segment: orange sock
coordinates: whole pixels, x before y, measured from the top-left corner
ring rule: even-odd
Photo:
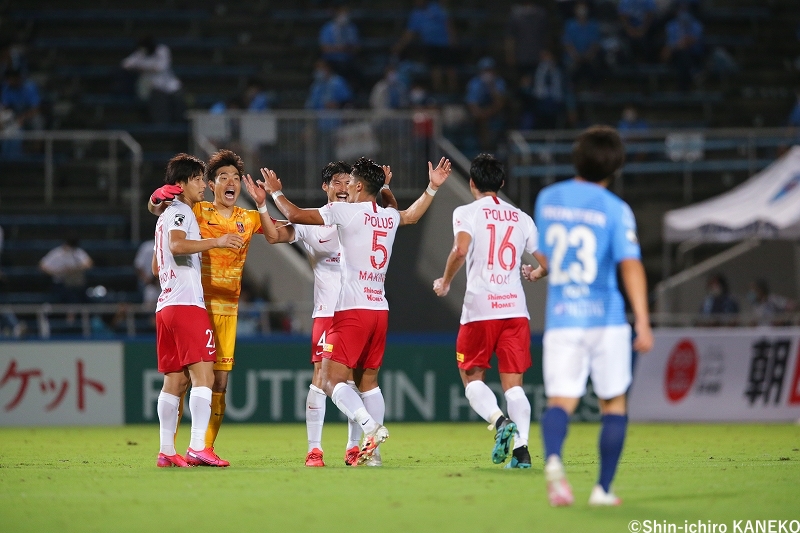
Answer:
[[[177,439],[178,429],[180,425],[183,413],[184,405],[184,400],[188,391],[189,390],[183,392],[183,393],[180,397],[180,401],[178,407],[177,422],[174,435],[174,440],[176,444]],[[177,450],[177,443],[176,448]]]
[[[225,399],[225,392],[213,392],[212,395],[211,410],[211,414],[205,438],[205,447],[213,447],[216,439],[223,419],[226,406]]]

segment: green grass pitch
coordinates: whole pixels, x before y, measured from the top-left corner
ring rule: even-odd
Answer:
[[[156,469],[158,426],[95,428],[0,429],[0,532],[211,532],[476,532],[626,532],[631,520],[676,523],[725,523],[728,532],[733,533],[733,520],[800,519],[800,426],[784,424],[712,425],[632,424],[614,487],[625,503],[619,508],[590,509],[586,502],[597,475],[597,424],[572,424],[565,448],[565,466],[577,500],[573,508],[549,508],[542,473],[538,426],[531,427],[534,468],[511,471],[491,463],[492,434],[480,423],[444,424],[388,424],[392,435],[382,449],[384,468],[352,468],[343,466],[345,424],[327,424],[324,431],[327,468],[304,468],[305,430],[303,425],[223,425],[216,451],[233,463],[231,468]],[[188,426],[183,426],[178,437],[182,447],[188,440]]]

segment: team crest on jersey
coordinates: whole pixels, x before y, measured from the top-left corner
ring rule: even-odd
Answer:
[[[626,233],[626,237],[630,242],[634,244],[638,244],[638,239],[637,235],[635,231],[631,229],[628,229]]]
[[[182,226],[186,217],[183,214],[177,213],[174,218],[174,222],[173,222],[175,226]]]
[[[237,229],[239,233],[243,233],[245,232],[245,228],[243,223],[237,221],[236,223]]]

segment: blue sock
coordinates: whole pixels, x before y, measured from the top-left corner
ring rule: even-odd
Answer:
[[[541,419],[541,429],[545,452],[544,460],[553,455],[561,456],[562,446],[567,433],[567,427],[569,419],[569,415],[561,407],[549,407],[544,413]]]
[[[614,476],[623,447],[627,428],[627,415],[620,415],[610,414],[602,416],[602,427],[599,439],[600,471],[598,482],[606,492],[609,492],[609,488]]]

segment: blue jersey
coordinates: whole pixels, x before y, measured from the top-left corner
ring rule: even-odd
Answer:
[[[623,298],[617,286],[616,265],[626,259],[640,259],[641,254],[636,233],[635,219],[629,205],[600,185],[577,180],[568,180],[544,188],[537,197],[534,220],[539,230],[538,248],[548,259],[548,292],[546,314],[546,329],[573,327],[585,328],[624,324],[626,320]]]

